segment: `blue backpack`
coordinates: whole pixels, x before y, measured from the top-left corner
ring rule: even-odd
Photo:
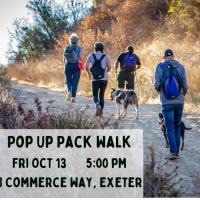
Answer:
[[[180,95],[181,91],[181,79],[180,75],[175,67],[173,67],[173,65],[165,63],[164,62],[161,66],[163,70],[163,80],[162,85],[163,91],[166,97],[166,98],[170,99],[174,99],[178,97]]]
[[[127,54],[124,59],[124,68],[127,69],[133,69],[136,67],[137,59],[136,61],[136,56],[133,54]]]

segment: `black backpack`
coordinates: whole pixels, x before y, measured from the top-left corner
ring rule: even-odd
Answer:
[[[99,80],[103,78],[105,73],[105,69],[102,68],[102,64],[101,62],[104,58],[106,56],[104,53],[99,60],[97,59],[95,54],[92,54],[92,55],[94,59],[94,63],[90,69],[90,71],[94,79]]]

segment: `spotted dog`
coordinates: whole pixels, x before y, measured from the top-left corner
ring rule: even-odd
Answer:
[[[110,98],[112,101],[115,100],[117,109],[117,114],[119,119],[124,118],[125,118],[127,114],[127,110],[129,105],[135,105],[136,115],[136,119],[138,119],[139,115],[138,103],[138,99],[136,93],[132,90],[123,91],[123,90],[113,88],[111,89]],[[121,105],[123,105],[123,111],[121,114],[120,109]]]

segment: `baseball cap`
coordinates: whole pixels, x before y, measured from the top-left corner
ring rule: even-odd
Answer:
[[[171,49],[167,49],[167,51],[166,49],[164,55],[165,57],[169,56],[173,56],[174,55],[172,50]]]

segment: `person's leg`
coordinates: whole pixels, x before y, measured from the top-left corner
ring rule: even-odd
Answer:
[[[126,82],[127,80],[126,89],[129,90],[134,90],[134,72],[129,72],[128,74],[127,72],[127,77]]]
[[[173,106],[175,107],[174,115],[174,121],[175,131],[175,135],[177,150],[177,156],[179,153],[180,144],[181,134],[181,120],[183,112],[183,104],[177,104]]]
[[[80,75],[81,73],[79,69],[78,70],[78,65],[77,67],[75,63],[74,66],[75,69],[73,71],[72,86],[72,97],[75,98],[76,96],[78,85],[80,79]]]
[[[65,69],[66,84],[66,91],[68,92],[72,92],[72,76],[73,78],[72,74],[73,72],[71,67],[70,64],[66,64]]]
[[[92,88],[93,96],[93,100],[96,106],[96,115],[97,117],[101,116],[102,112],[102,110],[100,104],[99,96],[100,86],[100,82],[102,81],[92,81]]]
[[[123,90],[125,86],[124,73],[125,72],[119,72],[117,80],[118,86],[118,88]]]
[[[98,95],[99,97],[98,93],[99,95],[99,82],[101,81],[92,81],[92,88],[93,100],[96,106],[99,105],[99,100]]]
[[[165,124],[168,137],[170,148],[170,153],[174,154],[175,156],[177,152],[177,147],[175,134],[174,121],[174,110],[173,105],[169,104],[165,105],[162,105],[162,112],[165,120]]]
[[[104,106],[104,96],[107,86],[107,81],[100,81],[100,88],[99,95],[100,105],[103,112]]]

